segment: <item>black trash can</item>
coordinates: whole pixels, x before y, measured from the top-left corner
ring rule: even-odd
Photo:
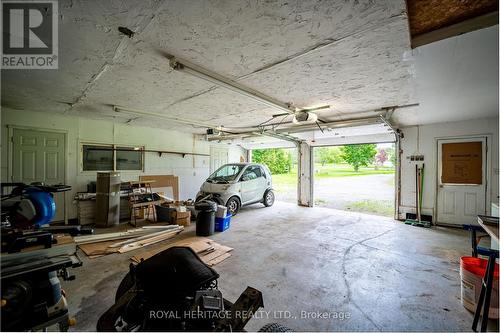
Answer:
[[[172,211],[176,210],[175,209],[158,205],[155,205],[156,216],[157,222],[165,222],[172,223],[171,217]]]
[[[195,204],[195,208],[197,212],[196,227],[196,236],[209,236],[214,234],[215,230],[215,213],[217,209],[217,203],[210,201],[203,201]]]

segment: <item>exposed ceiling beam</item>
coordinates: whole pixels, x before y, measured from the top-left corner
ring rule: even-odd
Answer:
[[[412,48],[414,48],[448,38],[460,35],[469,32],[489,27],[498,24],[499,21],[498,16],[498,11],[470,19],[453,25],[429,32],[424,34],[418,35],[412,39],[411,44]]]
[[[498,0],[492,0],[407,0],[407,6],[412,48],[431,43],[436,41],[498,24]]]
[[[204,128],[217,128],[217,126],[210,124],[206,122],[202,122],[190,119],[176,117],[172,117],[164,114],[133,109],[115,105],[113,109],[115,112],[131,114],[133,115],[158,118],[178,123],[187,125],[191,125]]]

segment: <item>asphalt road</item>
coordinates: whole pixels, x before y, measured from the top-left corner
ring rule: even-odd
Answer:
[[[393,202],[394,198],[394,174],[380,174],[378,175],[370,175],[347,177],[340,177],[315,179],[314,188],[314,196],[315,204],[319,206],[345,210],[347,205],[358,201],[365,200],[388,201]],[[285,188],[276,188],[276,195],[277,200],[296,203],[296,187],[287,187]]]

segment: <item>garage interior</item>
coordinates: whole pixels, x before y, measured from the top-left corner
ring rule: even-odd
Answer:
[[[187,247],[220,275],[216,287],[233,304],[248,285],[261,293],[264,307],[256,306],[244,323],[219,319],[201,323],[176,319],[148,320],[158,326],[141,326],[134,330],[258,330],[270,323],[279,323],[267,329],[299,331],[472,331],[498,331],[499,75],[498,1],[331,1],[311,0],[297,1],[77,1],[45,1],[33,10],[4,1],[1,85],[2,278],[2,331],[38,330],[103,331],[103,315],[133,293],[146,292],[135,285],[115,299],[119,286],[133,265],[142,265],[177,246]],[[390,218],[314,206],[314,147],[394,142],[396,149],[394,216]],[[233,185],[226,174],[220,183],[206,179],[225,164],[245,166],[252,161],[252,149],[290,148],[297,149],[297,203],[273,201],[265,205],[269,188],[245,202],[234,192],[239,211],[233,216],[224,215],[229,202],[205,189],[218,187],[228,191]],[[57,68],[37,67],[11,61],[21,53],[11,51],[17,36],[11,31],[24,17],[15,11],[25,11],[24,44],[31,45],[45,19],[53,21],[51,52],[57,52]],[[59,278],[65,297],[62,308],[51,309],[33,279],[53,271],[69,273]],[[150,273],[160,284],[148,286],[165,299],[163,310],[182,279],[173,284],[177,266],[163,262]],[[34,231],[50,234],[49,246],[28,239],[22,248],[13,250],[6,241]],[[33,193],[41,190],[55,202],[54,214],[43,222]],[[476,286],[465,278],[463,257],[475,262]],[[213,217],[230,222],[228,229],[214,233]],[[140,318],[142,310],[129,303],[129,317],[112,325],[130,324],[130,311]],[[217,204],[214,213],[196,208],[208,198]],[[212,230],[203,236],[201,223],[210,215]],[[28,261],[44,271],[38,275],[24,268]],[[41,23],[31,26],[31,11],[37,12]],[[64,256],[64,266],[50,270],[49,266]],[[489,318],[480,317],[475,305],[484,306]],[[483,277],[486,297],[479,300]],[[159,216],[167,210],[169,223]],[[24,214],[31,207],[37,214]],[[71,234],[76,229],[87,234]]]

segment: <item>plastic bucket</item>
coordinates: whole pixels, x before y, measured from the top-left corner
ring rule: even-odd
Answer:
[[[488,260],[472,257],[465,256],[460,259],[461,294],[461,301],[463,306],[470,311],[475,312],[476,306],[481,290],[482,280],[486,271]],[[498,318],[499,312],[499,265],[495,264],[493,285],[490,303],[489,318]]]

